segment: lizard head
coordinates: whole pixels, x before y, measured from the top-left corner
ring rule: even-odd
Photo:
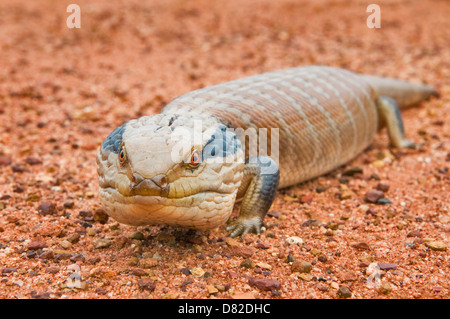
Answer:
[[[158,114],[129,121],[116,129],[103,141],[97,156],[97,167],[101,202],[108,214],[119,222],[132,225],[167,224],[204,229],[216,227],[225,222],[231,213],[243,173],[244,161],[240,143],[235,134],[213,118],[200,119],[182,115],[176,116],[165,114]]]

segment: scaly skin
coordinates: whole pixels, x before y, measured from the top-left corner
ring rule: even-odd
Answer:
[[[228,226],[232,237],[249,232],[259,233],[263,219],[273,200],[276,189],[293,185],[329,172],[353,158],[370,145],[380,127],[387,126],[393,145],[399,147],[414,147],[414,143],[406,139],[400,114],[396,102],[402,107],[408,107],[438,93],[426,85],[409,83],[398,80],[360,75],[342,69],[320,66],[311,66],[267,73],[208,87],[185,94],[169,103],[160,114],[129,121],[110,135],[103,144],[97,156],[101,201],[108,213],[120,222],[134,225],[155,224],[168,224],[203,229],[214,228],[222,224],[229,218],[236,200],[243,197],[240,216]],[[233,127],[252,132],[262,128],[269,129],[263,133],[268,142],[268,154],[254,154],[241,131],[232,131]],[[173,135],[188,137],[182,144]],[[195,154],[200,158],[191,165],[189,161],[196,159]],[[181,151],[179,146],[191,144]]]

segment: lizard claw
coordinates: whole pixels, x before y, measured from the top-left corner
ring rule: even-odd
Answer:
[[[238,217],[236,220],[229,222],[227,227],[226,229],[227,231],[231,231],[230,237],[242,236],[242,235],[253,232],[259,235],[260,235],[261,231],[262,222],[260,218],[259,217],[247,218],[242,218]]]
[[[404,148],[418,150],[421,148],[421,145],[417,144],[410,140],[406,139],[402,141],[401,147]]]

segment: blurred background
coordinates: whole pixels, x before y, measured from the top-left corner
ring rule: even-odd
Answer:
[[[56,110],[78,114],[87,104],[94,109],[96,114],[113,126],[127,117],[157,111],[168,101],[183,93],[200,87],[270,70],[312,64],[334,65],[356,71],[431,82],[448,77],[450,51],[449,40],[450,2],[443,0],[404,0],[376,1],[381,9],[381,29],[369,29],[366,23],[368,17],[367,6],[374,1],[349,0],[312,1],[292,0],[220,0],[82,1],[15,1],[1,1],[0,8],[0,93],[6,98],[41,97],[38,105]],[[81,10],[81,28],[69,29],[65,23],[70,14],[66,10],[70,3],[77,3]],[[2,99],[2,109],[16,102]]]

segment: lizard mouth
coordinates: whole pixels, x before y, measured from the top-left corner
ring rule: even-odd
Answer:
[[[132,179],[130,186],[130,192],[132,196],[138,195],[147,196],[151,196],[168,197],[170,190],[170,186],[168,178],[165,174],[161,174],[157,175],[152,178],[143,178],[139,173],[134,173]]]

